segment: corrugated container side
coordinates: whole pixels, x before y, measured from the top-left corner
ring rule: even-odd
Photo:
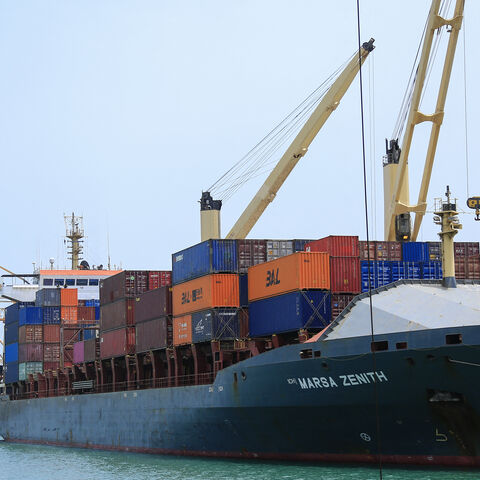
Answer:
[[[361,260],[376,260],[376,242],[374,241],[369,241],[367,244],[367,241],[359,241],[359,255]]]
[[[429,259],[431,261],[441,261],[442,257],[442,251],[441,242],[427,242],[428,243]]]
[[[208,240],[183,250],[172,255],[172,281],[173,285],[188,281],[195,278],[214,273],[238,273],[237,249],[236,240]]]
[[[43,332],[44,342],[53,343],[59,342],[60,340],[60,325],[44,325],[43,328]]]
[[[84,343],[84,356],[85,362],[91,362],[96,361],[99,357],[100,348],[99,345],[99,339],[97,338],[90,338],[92,339],[85,340]]]
[[[100,303],[101,305],[112,302],[119,299],[126,298],[133,298],[148,290],[148,271],[128,270],[101,280],[100,285]]]
[[[467,257],[476,257],[480,255],[480,246],[479,242],[467,242]]]
[[[305,246],[309,243],[310,243],[315,240],[313,239],[294,239],[293,241],[293,245],[294,253],[296,252],[300,252],[305,251]]]
[[[43,371],[45,372],[50,370],[53,371],[60,369],[60,362],[58,361],[47,361],[49,362],[44,361],[43,364]]]
[[[45,288],[37,291],[36,293],[35,306],[39,307],[52,306],[60,306],[61,290],[60,288]]]
[[[188,344],[192,343],[192,315],[184,315],[183,316],[175,317],[173,319],[173,345],[179,345]]]
[[[16,362],[18,361],[19,351],[19,344],[17,343],[13,343],[5,346],[5,363],[9,363]]]
[[[43,343],[43,325],[25,325],[20,327],[19,326],[18,335],[18,339],[19,343]]]
[[[330,289],[330,269],[329,254],[320,252],[299,252],[268,262],[251,267],[248,274],[248,291],[249,301],[256,300],[282,294],[290,291],[312,289]]]
[[[5,369],[5,383],[8,384],[14,383],[18,382],[19,378],[19,366],[18,362],[10,362],[12,363],[7,363]]]
[[[64,324],[77,324],[78,322],[78,307],[74,306],[62,306],[60,310],[61,320],[62,320]]]
[[[23,362],[43,362],[43,344],[19,344],[18,355],[18,361],[22,363]]]
[[[393,241],[389,241],[388,243],[387,241],[389,254],[387,259],[394,261],[401,261],[403,258],[402,250],[403,250],[401,242]]]
[[[239,271],[241,273],[247,273],[249,267],[266,262],[267,250],[267,240],[243,239],[241,240],[237,240],[237,252]]]
[[[343,257],[350,256],[359,257],[359,240],[357,236],[335,236],[331,236],[325,237],[306,244],[305,249],[306,251],[317,252],[326,252],[333,256]]]
[[[75,341],[80,341],[79,334],[79,329],[75,327],[63,327],[63,340],[64,344],[71,344]]]
[[[28,380],[28,376],[30,375],[34,375],[37,373],[42,373],[43,371],[43,362],[21,362],[23,363],[19,363],[19,380]]]
[[[135,327],[126,327],[101,333],[100,340],[100,356],[102,359],[115,357],[135,353]]]
[[[5,324],[8,325],[12,323],[19,323],[19,316],[20,310],[29,306],[34,306],[33,302],[18,302],[5,308]]]
[[[25,325],[30,324],[28,325],[37,324],[42,324],[43,320],[43,312],[41,307],[37,307],[29,306],[30,307],[20,308],[19,313],[19,326]]]
[[[77,310],[77,319],[78,323],[81,323],[85,321],[95,321],[95,307],[91,306],[92,307],[84,306],[79,306]]]
[[[251,302],[249,309],[249,320],[250,336],[255,337],[291,331],[295,331],[306,328],[315,329],[322,328],[328,325],[331,321],[331,294],[328,292],[316,290],[310,291],[302,291],[292,292]]]
[[[73,348],[73,363],[76,364],[82,363],[85,361],[84,350],[84,343],[85,342],[82,341],[74,343]]]
[[[136,352],[140,353],[163,348],[172,345],[173,341],[173,332],[172,319],[169,315],[164,317],[153,319],[136,324]]]
[[[100,300],[98,299],[88,299],[90,300],[85,300],[85,302],[84,306],[91,307],[100,307]],[[80,300],[79,301],[80,303]]]
[[[370,261],[370,283],[372,290],[377,288],[391,283],[391,262],[387,261]],[[362,288],[362,292],[369,291],[369,277],[368,273],[369,269],[369,261],[361,261],[361,270]]]
[[[60,354],[61,350],[60,345],[59,343],[47,343],[45,344],[44,345],[43,354],[43,358],[44,362],[59,362],[60,360]]]
[[[237,339],[242,338],[242,334],[249,329],[245,324],[248,320],[248,315],[245,314],[243,309],[236,309],[227,308],[223,309],[212,309],[200,312],[193,313],[191,316],[192,324],[192,343],[208,342],[212,340],[229,339]]]
[[[239,293],[240,307],[248,308],[248,275],[246,274],[240,274],[239,277]]]
[[[171,286],[172,282],[172,271],[151,271],[148,273],[149,281],[148,285],[150,290],[156,289],[162,287]]]
[[[78,290],[75,288],[64,288],[60,290],[60,296],[61,306],[63,306],[68,307],[66,306],[76,307],[78,304]]]
[[[330,257],[330,286],[332,293],[360,293],[361,289],[360,268],[360,259],[357,257]]]
[[[271,261],[294,253],[294,244],[293,240],[267,240],[267,253],[266,260]]]
[[[135,324],[135,311],[137,299],[125,298],[101,306],[100,330],[105,331],[119,328],[127,326],[131,326]]]
[[[417,262],[409,261],[411,262],[404,261],[398,262],[390,261],[391,271],[391,283],[403,279],[421,279],[421,263]]]
[[[466,279],[467,277],[467,267],[466,258],[464,257],[455,257],[454,261],[455,265],[455,277],[458,279]]]
[[[348,294],[332,294],[332,320],[336,319],[340,314],[347,306],[353,299],[356,295]]]
[[[478,256],[471,256],[466,258],[466,268],[467,278],[472,280],[476,280],[480,279],[480,257]]]
[[[43,307],[43,323],[46,324],[52,324],[50,325],[60,324],[61,320],[60,309],[60,307]]]
[[[239,307],[239,278],[238,274],[211,274],[174,286],[172,290],[173,310],[174,315],[177,316],[197,311],[220,307]]]
[[[442,279],[443,275],[442,268],[442,263],[439,261],[430,261],[428,262],[424,262],[421,267],[422,272],[421,273],[421,279]]]
[[[410,262],[425,262],[430,260],[429,253],[429,244],[426,242],[404,242],[402,246],[403,248],[403,261]]]
[[[375,259],[378,260],[389,260],[389,246],[387,241],[375,241]]]
[[[169,286],[165,286],[143,293],[137,300],[135,307],[135,322],[137,323],[169,315],[172,315],[172,288]]]
[[[19,341],[19,328],[18,321],[14,323],[6,324],[4,328],[5,328],[5,344],[9,344],[14,343]]]

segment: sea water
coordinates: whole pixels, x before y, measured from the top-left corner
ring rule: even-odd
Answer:
[[[379,467],[304,464],[281,462],[226,460],[127,453],[107,452],[95,450],[4,443],[0,444],[0,474],[2,479],[9,480],[188,480],[354,480],[372,480],[381,479]],[[383,467],[382,474],[384,480],[461,480],[480,479],[480,471],[473,470],[402,468]]]

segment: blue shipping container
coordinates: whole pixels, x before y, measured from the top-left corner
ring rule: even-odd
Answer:
[[[371,288],[374,289],[391,283],[391,262],[385,261],[370,261],[370,280]],[[361,261],[361,270],[362,292],[369,291],[368,261]]]
[[[6,364],[5,369],[5,383],[8,384],[14,383],[18,382],[19,378],[19,366],[18,362],[10,362]]]
[[[240,274],[239,277],[239,291],[240,303],[240,307],[248,307],[248,275],[246,274]]]
[[[304,251],[305,247],[306,244],[311,242],[315,240],[309,239],[308,240],[302,239],[295,239],[294,241],[293,239],[294,252],[299,252]]]
[[[100,306],[98,305],[99,306],[95,306],[95,320],[100,320]]]
[[[85,300],[85,306],[90,307],[100,307],[100,300],[98,299],[91,299],[89,300]]]
[[[208,240],[176,253],[172,255],[172,283],[175,285],[205,275],[215,273],[238,273],[238,265],[236,240]]]
[[[305,290],[292,292],[252,302],[249,305],[249,320],[250,336],[254,337],[290,331],[295,331],[305,328],[322,328],[328,325],[331,321],[331,296],[330,292],[315,290]]]
[[[35,307],[31,306],[24,308],[20,309],[19,320],[19,326],[37,324],[43,324],[43,309],[40,307]]]
[[[91,328],[95,325],[89,324],[80,324],[79,327],[83,328],[83,339],[81,340],[87,340],[92,338],[96,338],[99,326],[98,325],[96,329]],[[84,328],[88,327],[88,329]]]
[[[429,262],[424,262],[422,265],[422,279],[443,279],[442,262],[440,261],[431,261]]]
[[[45,289],[37,290],[36,295],[35,306],[40,307],[47,306],[51,307],[60,306],[61,298],[61,288],[43,288]]]
[[[7,325],[13,323],[17,323],[19,320],[19,316],[20,310],[28,306],[34,306],[33,302],[18,302],[20,303],[16,303],[9,306],[5,309],[5,324]]]
[[[419,262],[395,261],[391,261],[391,281],[394,282],[401,279],[421,279],[421,265]]]
[[[241,309],[231,308],[221,308],[217,309],[212,309],[194,313],[192,315],[192,343],[206,342],[217,339],[238,339],[241,335],[241,321],[248,317],[243,313]]]
[[[46,324],[60,324],[60,307],[43,307],[43,323]]]
[[[430,260],[429,255],[429,247],[427,242],[406,242],[402,244],[403,256],[403,261],[412,262],[425,262]]]
[[[18,343],[13,343],[5,346],[5,363],[14,362],[18,362]]]
[[[9,344],[13,343],[18,342],[19,336],[18,331],[19,327],[18,322],[17,322],[6,325],[5,326],[5,344]]]

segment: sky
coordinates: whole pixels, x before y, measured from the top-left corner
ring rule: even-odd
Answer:
[[[91,265],[106,264],[109,252],[112,265],[130,269],[171,269],[171,254],[200,241],[199,202],[202,190],[206,190],[347,59],[357,48],[356,0],[319,1],[315,0],[246,0],[231,2],[216,0],[82,0],[4,0],[0,2],[0,154],[2,161],[1,265],[18,273],[31,273],[33,265],[47,267],[50,257],[60,269],[66,266],[64,213],[83,215],[86,236],[84,257]],[[357,78],[248,238],[318,238],[332,234],[365,236],[359,78]],[[399,2],[360,0],[362,42],[374,36],[376,48],[363,67],[370,237],[383,240],[383,199],[382,160],[385,138],[392,135],[430,4],[430,0],[406,0]],[[476,49],[480,42],[480,31],[473,28],[480,16],[480,2],[467,1],[465,34],[460,34],[428,198],[430,212],[435,197],[443,196],[447,183],[465,211],[466,195],[480,195],[480,167],[474,147],[480,120],[475,114],[480,94],[474,83],[479,73]],[[227,233],[264,180],[256,177],[222,207],[222,234]],[[429,125],[418,127],[410,157],[411,201],[416,199],[424,161]],[[457,241],[479,241],[480,226],[470,211],[460,217],[464,227]],[[425,98],[425,113],[432,113],[444,43],[440,47]],[[418,239],[436,241],[438,228],[427,213]],[[467,192],[466,149],[469,157]]]

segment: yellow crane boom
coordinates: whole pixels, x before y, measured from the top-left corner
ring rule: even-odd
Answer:
[[[430,9],[422,51],[416,74],[416,79],[401,149],[399,149],[395,139],[390,142],[390,151],[387,146],[387,157],[383,167],[384,179],[384,232],[385,240],[416,240],[427,205],[427,196],[440,129],[443,120],[445,103],[458,36],[463,19],[464,0],[456,0],[453,18],[449,19],[442,18],[439,14],[441,0],[433,0]],[[425,114],[419,111],[420,103],[427,73],[427,68],[431,59],[433,39],[436,31],[443,26],[449,26],[449,39],[444,61],[442,76],[438,92],[435,110],[434,114]],[[432,122],[432,126],[417,203],[411,206],[409,197],[408,160],[415,126],[426,121]],[[411,211],[416,213],[413,231],[411,231],[410,216]]]
[[[374,48],[373,43],[374,38],[362,45],[359,55],[355,55],[335,81],[311,115],[252,200],[225,238],[230,239],[242,239],[246,237],[267,207],[273,200],[281,186],[300,159],[305,155],[311,143],[331,114],[338,106],[342,98],[354,79],[361,65]]]

